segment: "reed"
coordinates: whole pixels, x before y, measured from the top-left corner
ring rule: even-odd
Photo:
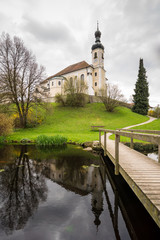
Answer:
[[[40,135],[39,135],[36,140],[36,144],[42,146],[59,146],[63,145],[67,143],[67,138],[64,137],[59,135],[52,136]]]

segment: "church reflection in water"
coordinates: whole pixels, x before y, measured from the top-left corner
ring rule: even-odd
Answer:
[[[104,167],[100,161],[99,162],[99,158],[94,165],[92,162],[88,162],[88,165],[84,165],[78,164],[77,167],[75,163],[74,168],[73,167],[67,159],[64,159],[62,164],[59,165],[59,160],[54,160],[54,159],[49,162],[50,163],[45,163],[45,167],[43,171],[43,174],[48,178],[57,183],[66,189],[82,196],[84,196],[90,193],[91,193],[92,198],[91,199],[92,213],[93,212],[95,216],[95,220],[94,222],[97,227],[99,226],[101,222],[99,218],[103,210],[103,181],[106,182],[106,175]],[[103,176],[103,180],[102,182],[102,178]]]

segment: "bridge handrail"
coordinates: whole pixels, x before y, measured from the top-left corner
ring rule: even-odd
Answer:
[[[107,151],[107,142],[106,133],[110,133],[115,134],[115,174],[118,175],[119,173],[119,148],[120,136],[122,136],[129,137],[131,140],[130,146],[133,150],[133,139],[137,139],[142,141],[149,142],[153,143],[158,145],[158,163],[160,163],[160,135],[151,134],[139,133],[127,132],[119,130],[113,130],[100,128],[99,131],[99,143],[101,147],[101,132],[104,132],[104,155],[106,155]]]
[[[124,131],[133,132],[147,133],[154,134],[160,134],[160,131],[158,130],[149,130],[135,129],[129,129],[117,128],[116,130]]]
[[[153,143],[159,145],[160,145],[160,137],[159,135],[147,134],[139,133],[125,132],[118,130],[103,129],[99,129],[99,132],[110,133],[121,136],[123,136],[131,138],[140,140]]]

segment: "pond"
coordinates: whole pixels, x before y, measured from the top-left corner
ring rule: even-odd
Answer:
[[[112,163],[105,157],[106,164],[105,166],[100,155],[84,151],[81,147],[69,145],[65,147],[54,149],[40,149],[33,146],[0,146],[0,153],[0,240],[64,240],[97,239],[101,240],[106,239],[120,239],[124,240],[131,239],[160,239],[160,233],[159,229],[138,200],[120,176],[114,176]]]

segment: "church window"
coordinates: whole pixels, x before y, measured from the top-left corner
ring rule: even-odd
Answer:
[[[97,86],[97,82],[95,82],[95,86]]]
[[[94,59],[97,58],[97,52],[95,52],[94,55]]]
[[[81,84],[84,84],[84,74],[82,74],[80,78],[81,82]]]
[[[102,52],[102,59],[104,59],[104,56]]]
[[[52,80],[52,85],[53,87],[54,83]]]
[[[95,72],[95,76],[97,76],[97,72]]]
[[[47,85],[48,89],[49,87],[49,82]]]
[[[60,86],[61,85],[61,81],[58,81],[58,85]]]

